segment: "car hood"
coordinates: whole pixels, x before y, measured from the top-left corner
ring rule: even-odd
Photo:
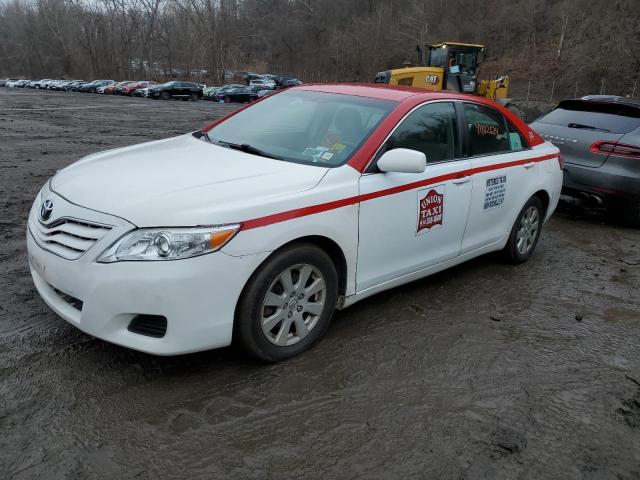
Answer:
[[[282,201],[283,197],[311,189],[318,184],[329,169],[320,167],[275,160],[212,144],[188,135],[116,149],[91,155],[58,172],[51,181],[51,189],[69,201],[88,208],[120,217],[140,227],[157,226],[193,226],[236,222],[261,216],[263,208],[268,208],[269,202]]]

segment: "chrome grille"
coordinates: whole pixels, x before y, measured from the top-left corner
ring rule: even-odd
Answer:
[[[58,255],[68,259],[77,259],[99,240],[105,236],[112,228],[111,226],[93,223],[91,222],[68,218],[63,218],[46,225],[38,221],[35,226],[34,233],[38,242],[44,248]]]

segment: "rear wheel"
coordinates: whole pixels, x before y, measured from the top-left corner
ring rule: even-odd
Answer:
[[[541,232],[544,216],[542,203],[538,197],[535,196],[530,198],[520,212],[513,226],[508,240],[503,252],[505,259],[509,262],[515,264],[522,263],[528,260],[531,256],[537,245]]]
[[[190,100],[193,101],[198,101],[198,99],[199,99],[197,94],[196,93],[192,93],[190,97]]]
[[[224,98],[224,102],[226,103],[230,103],[231,102],[231,98],[229,96],[225,96]]]
[[[234,336],[247,351],[257,358],[271,362],[281,361],[299,354],[308,349],[323,336],[327,329],[334,311],[338,294],[338,281],[336,269],[329,256],[321,249],[313,245],[303,244],[289,247],[277,253],[258,269],[247,284],[240,299],[236,315]]]

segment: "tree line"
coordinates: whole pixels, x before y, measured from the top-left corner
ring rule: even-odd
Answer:
[[[420,60],[416,46],[445,41],[481,43],[487,46],[487,56],[480,68],[480,76],[510,75],[512,92],[519,97],[543,98],[605,93],[640,96],[640,0],[77,0],[0,0],[0,76],[35,78],[192,79],[217,84],[225,82],[225,71],[253,71],[292,75],[304,81],[372,81],[376,72]]]

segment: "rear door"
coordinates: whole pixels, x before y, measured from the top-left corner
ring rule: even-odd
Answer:
[[[469,217],[461,249],[461,255],[500,242],[510,230],[517,214],[531,194],[531,185],[535,184],[541,164],[527,160],[536,156],[517,129],[497,110],[487,105],[483,105],[472,102],[461,102],[461,106],[464,129],[466,134],[466,149],[473,173],[472,190],[469,212]]]
[[[639,109],[635,111],[618,104],[594,101],[576,100],[562,101],[552,112],[533,122],[530,126],[546,140],[552,142],[559,148],[563,155],[565,163],[594,168],[600,167],[607,160],[607,156],[597,151],[597,142],[616,143],[627,133],[640,126],[640,118],[637,118]]]

